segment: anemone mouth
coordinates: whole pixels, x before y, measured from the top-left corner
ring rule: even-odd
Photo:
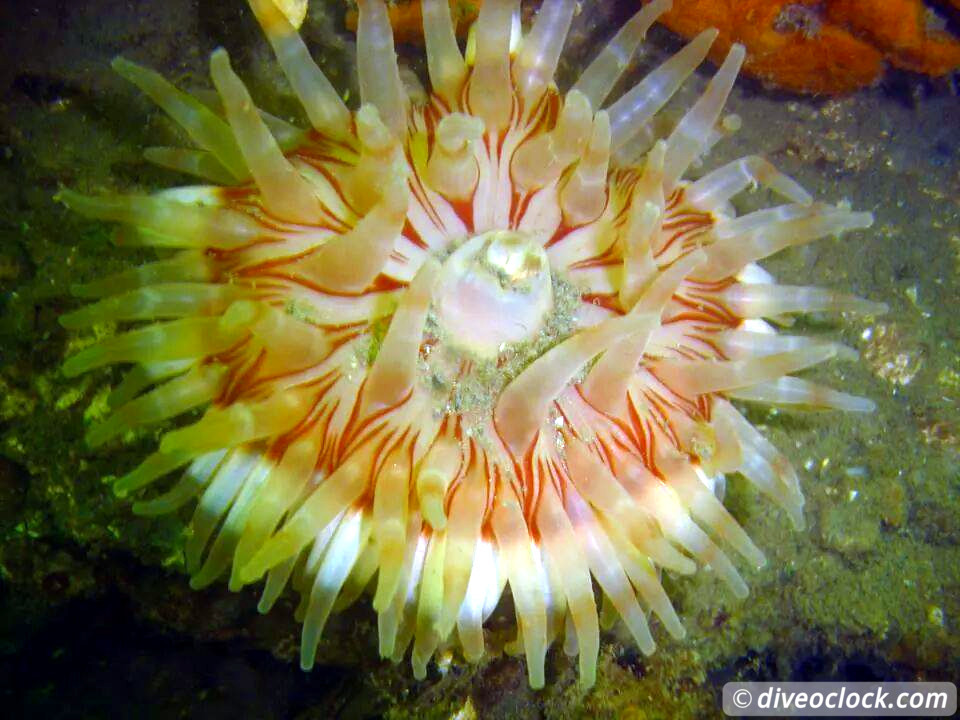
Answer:
[[[435,315],[445,341],[453,347],[482,358],[489,358],[505,352],[518,343],[533,341],[541,331],[554,307],[554,300],[550,265],[542,244],[536,237],[512,230],[494,230],[471,238],[453,252],[444,263],[434,298]]]
[[[469,62],[459,50],[446,0],[422,0],[431,93],[424,104],[412,103],[401,81],[384,2],[359,1],[358,58],[362,106],[352,112],[319,70],[287,17],[269,0],[249,0],[313,127],[307,133],[257,109],[223,49],[211,57],[211,75],[222,102],[223,116],[150,71],[119,59],[113,65],[183,125],[200,149],[153,149],[152,159],[219,184],[142,196],[85,197],[65,189],[60,199],[84,215],[130,224],[129,239],[176,253],[76,291],[97,301],[60,319],[78,330],[104,320],[149,323],[94,343],[65,362],[69,376],[115,362],[134,365],[109,400],[114,412],[88,432],[91,446],[196,408],[207,408],[198,422],[165,433],[156,452],[115,484],[119,494],[137,492],[185,466],[184,475],[165,492],[136,501],[135,512],[159,515],[198,498],[185,557],[195,587],[229,574],[231,589],[266,578],[261,610],[267,611],[289,584],[301,594],[302,666],[309,669],[328,615],[371,590],[383,657],[410,656],[418,678],[439,646],[456,643],[471,662],[484,654],[483,623],[509,585],[532,686],[543,685],[546,648],[562,635],[589,687],[595,678],[600,629],[593,583],[645,653],[655,649],[646,614],[652,611],[675,638],[685,632],[658,579],[662,568],[684,574],[706,564],[740,597],[748,588],[726,551],[732,549],[753,567],[764,563],[761,553],[712,491],[716,478],[739,472],[801,526],[803,498],[795,471],[730,401],[867,411],[872,404],[792,375],[849,350],[829,341],[779,334],[771,320],[810,310],[882,311],[881,305],[822,289],[777,285],[755,262],[792,245],[871,224],[870,215],[822,204],[760,157],[742,158],[690,182],[682,178],[734,125],[719,118],[744,56],[735,45],[702,96],[665,139],[653,136],[651,120],[704,58],[716,33],[705,31],[635,87],[601,110],[631,55],[668,0],[653,0],[622,28],[565,94],[552,81],[574,10],[574,0],[545,0],[531,29],[514,44],[517,2],[486,0],[475,25]],[[753,184],[771,189],[790,202],[737,218],[729,200]]]

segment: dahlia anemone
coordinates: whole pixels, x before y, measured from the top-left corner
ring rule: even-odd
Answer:
[[[469,662],[484,654],[483,624],[509,585],[531,686],[543,686],[545,651],[561,635],[586,687],[595,681],[600,629],[594,581],[609,616],[621,618],[644,654],[654,651],[647,611],[676,639],[685,632],[659,581],[662,569],[685,575],[707,565],[741,598],[748,590],[724,546],[757,568],[765,558],[719,500],[714,485],[727,473],[740,473],[801,527],[803,498],[795,471],[730,401],[868,411],[873,404],[790,374],[851,351],[835,343],[776,332],[791,314],[812,311],[881,311],[879,304],[823,289],[778,285],[756,262],[786,247],[871,224],[871,215],[821,203],[759,156],[739,159],[690,182],[682,177],[734,125],[720,116],[745,54],[735,45],[699,99],[664,139],[653,132],[653,118],[705,57],[717,33],[705,31],[616,101],[600,110],[640,41],[670,0],[654,0],[628,21],[565,94],[553,82],[576,2],[545,0],[529,32],[521,36],[517,0],[486,0],[463,58],[445,0],[422,0],[430,93],[403,83],[383,0],[360,0],[357,42],[360,108],[350,110],[312,59],[292,24],[271,0],[249,1],[313,127],[303,130],[257,109],[222,48],[210,58],[219,104],[182,93],[156,73],[119,58],[113,65],[181,125],[200,149],[149,149],[148,158],[215,183],[140,195],[84,196],[64,189],[61,201],[86,216],[125,223],[122,241],[166,250],[161,260],[76,288],[77,295],[98,301],[61,318],[68,329],[114,320],[150,323],[94,343],[66,360],[68,377],[116,362],[133,366],[109,399],[114,412],[87,433],[92,446],[201,407],[199,421],[164,433],[157,450],[115,484],[120,495],[138,492],[178,470],[183,475],[165,491],[133,504],[143,516],[171,512],[198,497],[184,554],[197,589],[228,573],[232,590],[267,577],[259,610],[267,612],[289,583],[301,594],[302,668],[310,669],[328,615],[371,589],[382,656],[399,660],[409,648],[418,679],[437,649],[458,644]],[[730,198],[756,184],[783,196],[788,203],[737,217]]]

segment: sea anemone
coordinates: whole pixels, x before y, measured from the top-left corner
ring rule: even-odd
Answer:
[[[357,43],[360,107],[351,111],[317,65],[292,24],[271,0],[249,0],[312,127],[304,131],[258,109],[221,48],[209,62],[219,101],[183,93],[154,72],[119,58],[113,65],[181,125],[199,149],[150,148],[147,158],[214,183],[143,195],[85,196],[63,189],[61,201],[86,216],[123,223],[122,243],[159,248],[161,259],[75,289],[96,302],[61,317],[68,329],[109,321],[148,323],[95,342],[66,360],[68,377],[116,362],[133,365],[109,399],[113,412],[86,435],[91,447],[202,407],[198,421],[164,432],[157,450],[114,485],[121,495],[137,492],[179,470],[180,480],[133,505],[139,515],[169,513],[198,497],[184,554],[197,589],[227,574],[233,590],[267,577],[259,608],[266,613],[290,583],[301,594],[301,666],[309,669],[328,615],[371,590],[382,657],[401,659],[409,647],[418,679],[439,647],[457,646],[474,663],[484,654],[483,625],[509,586],[531,686],[543,686],[545,651],[561,636],[587,687],[595,681],[600,626],[594,582],[610,615],[622,619],[643,653],[654,652],[648,610],[677,639],[685,632],[659,580],[663,570],[687,575],[707,565],[741,598],[748,588],[722,547],[734,549],[753,568],[765,558],[717,497],[717,482],[738,472],[801,526],[803,497],[791,464],[741,415],[732,400],[868,412],[872,403],[790,375],[849,351],[837,343],[776,332],[795,312],[881,311],[879,304],[827,290],[777,284],[755,262],[787,247],[872,223],[871,215],[821,203],[759,156],[744,157],[689,182],[684,176],[736,123],[720,115],[745,55],[735,44],[701,96],[666,137],[656,137],[653,118],[706,56],[717,33],[706,30],[614,102],[601,109],[639,43],[670,0],[654,0],[627,22],[565,93],[553,79],[577,2],[545,0],[528,32],[521,33],[517,0],[484,1],[463,57],[445,0],[422,0],[429,94],[400,72],[384,1],[360,0]],[[771,189],[789,202],[738,217],[729,200],[755,184]]]

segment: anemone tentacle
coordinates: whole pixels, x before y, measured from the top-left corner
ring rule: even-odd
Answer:
[[[223,49],[212,54],[211,72],[225,116],[142,67],[121,59],[113,65],[181,124],[199,149],[150,149],[148,159],[221,183],[142,196],[86,197],[65,189],[62,202],[87,216],[131,225],[125,239],[178,254],[76,290],[96,302],[61,318],[65,327],[83,328],[104,320],[148,323],[94,343],[66,361],[70,376],[115,362],[134,365],[111,399],[113,414],[88,431],[91,446],[203,406],[199,421],[164,433],[158,450],[116,483],[118,493],[135,493],[182,469],[182,477],[164,492],[137,500],[134,512],[158,515],[197,499],[186,556],[194,587],[228,574],[232,590],[266,578],[260,609],[267,612],[289,583],[301,594],[302,666],[310,669],[328,615],[370,589],[384,658],[410,657],[420,679],[438,648],[457,644],[472,662],[484,654],[483,624],[509,585],[531,686],[543,686],[545,652],[560,636],[578,657],[583,685],[595,681],[600,628],[593,583],[646,654],[656,649],[647,610],[676,638],[685,632],[658,579],[662,569],[685,574],[708,564],[738,597],[748,591],[730,551],[754,568],[765,558],[712,491],[719,476],[738,472],[801,525],[803,497],[793,469],[729,400],[869,411],[872,403],[791,375],[849,351],[836,343],[779,334],[773,323],[785,315],[811,311],[882,312],[882,305],[823,289],[778,285],[755,263],[787,247],[871,224],[872,216],[820,203],[762,158],[747,156],[690,182],[683,177],[723,133],[721,113],[745,54],[736,44],[701,97],[665,139],[652,136],[652,119],[705,57],[717,32],[707,30],[613,103],[603,104],[646,31],[671,2],[654,0],[629,21],[566,94],[553,79],[574,10],[571,0],[545,0],[531,29],[511,48],[519,2],[486,0],[475,26],[475,51],[463,58],[445,1],[423,0],[424,34],[432,92],[423,102],[405,92],[383,0],[360,0],[358,41],[361,106],[348,110],[288,20],[270,0],[249,1],[313,127],[297,131],[257,109]],[[774,190],[790,203],[737,217],[730,199],[754,184]]]

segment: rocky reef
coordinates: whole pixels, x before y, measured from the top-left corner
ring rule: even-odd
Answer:
[[[184,180],[144,162],[143,146],[174,143],[173,125],[108,70],[111,57],[121,52],[191,87],[205,87],[206,59],[213,47],[226,44],[241,73],[278,114],[290,113],[294,104],[244,3],[38,1],[17,10],[0,42],[5,57],[20,58],[0,70],[0,629],[0,693],[11,716],[75,717],[136,712],[147,717],[205,716],[388,718],[688,718],[716,716],[722,683],[735,679],[949,679],[960,674],[960,502],[956,477],[960,453],[960,334],[952,309],[960,299],[960,142],[944,119],[960,111],[957,98],[917,78],[833,100],[785,99],[746,82],[735,89],[730,108],[743,117],[743,128],[710,159],[710,166],[749,152],[760,152],[817,194],[846,199],[876,215],[873,241],[855,246],[831,240],[785,253],[767,265],[775,275],[797,284],[816,282],[885,300],[892,309],[879,320],[804,318],[804,331],[842,340],[862,353],[861,363],[827,366],[810,377],[876,400],[878,411],[868,417],[751,411],[750,417],[798,467],[806,496],[808,531],[792,533],[738,477],[729,479],[726,505],[771,559],[765,570],[749,573],[750,599],[738,602],[708,573],[692,579],[664,577],[689,634],[645,659],[615,628],[604,635],[596,688],[585,694],[577,685],[575,663],[556,650],[548,658],[546,690],[534,692],[527,687],[523,665],[503,651],[513,632],[510,607],[497,611],[488,634],[489,655],[479,667],[445,655],[422,683],[377,657],[375,615],[362,604],[331,621],[311,674],[295,666],[299,631],[288,605],[260,617],[253,592],[231,593],[220,584],[200,593],[189,590],[180,549],[187,517],[139,520],[110,492],[109,481],[137,462],[161,431],[95,454],[83,445],[84,430],[102,408],[115,377],[109,370],[68,381],[59,368],[75,347],[56,317],[75,306],[69,286],[117,271],[140,258],[115,252],[109,227],[73,216],[51,199],[63,184],[85,192],[150,190]],[[349,87],[353,73],[345,7],[332,2],[314,2],[302,29],[327,74]],[[569,56],[571,69],[631,11],[606,2],[576,18]],[[637,77],[676,47],[670,33],[656,32],[635,73]],[[744,199],[742,211],[765,204],[760,194]],[[693,79],[687,100],[708,80],[706,72]]]

